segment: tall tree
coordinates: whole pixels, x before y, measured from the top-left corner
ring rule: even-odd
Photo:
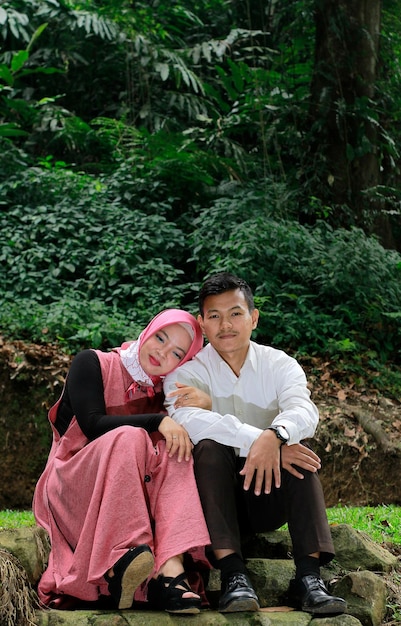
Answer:
[[[316,0],[315,7],[316,39],[314,74],[311,87],[311,119],[316,131],[316,143],[315,148],[326,162],[326,185],[324,201],[353,207],[355,222],[366,223],[366,212],[369,207],[365,193],[380,183],[380,165],[378,156],[379,128],[375,105],[375,86],[378,72],[379,42],[381,15],[381,0]]]

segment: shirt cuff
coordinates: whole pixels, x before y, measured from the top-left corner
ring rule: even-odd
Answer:
[[[263,431],[263,430],[248,424],[243,424],[238,431],[236,437],[237,442],[237,446],[239,449],[239,456],[243,457],[247,457],[250,447]]]
[[[296,444],[294,443],[299,443],[300,440],[299,435],[299,431],[296,425],[291,421],[284,418],[280,420],[280,416],[277,416],[273,421],[271,425],[274,426],[283,426],[289,434],[289,439],[286,445]]]

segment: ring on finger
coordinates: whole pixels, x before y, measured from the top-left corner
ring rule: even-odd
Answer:
[[[172,439],[177,439],[177,437],[178,436],[174,435],[173,434]]]

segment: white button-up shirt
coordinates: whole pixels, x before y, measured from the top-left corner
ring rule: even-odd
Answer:
[[[238,377],[210,344],[201,350],[193,359],[166,376],[164,383],[165,394],[176,389],[176,382],[199,388],[209,394],[212,400],[212,411],[191,407],[173,408],[176,397],[166,398],[166,407],[170,416],[186,428],[193,443],[197,444],[201,439],[211,439],[223,444],[236,448],[240,456],[246,457],[253,442],[271,424],[284,426],[289,434],[289,444],[297,443],[314,435],[319,419],[318,410],[311,400],[304,371],[295,359],[280,350],[251,341],[247,356]]]

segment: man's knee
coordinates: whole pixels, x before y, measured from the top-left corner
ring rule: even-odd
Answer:
[[[235,455],[233,449],[210,439],[203,439],[194,447],[193,454],[195,470],[201,471],[205,470],[209,475],[219,476],[219,472],[224,471],[225,468],[230,468],[231,472],[234,462],[235,464]]]
[[[209,454],[218,449],[221,444],[219,444],[215,441],[210,439],[202,439],[199,443],[195,445],[193,452],[194,456],[200,456],[204,454]]]
[[[231,448],[215,441],[210,439],[202,439],[199,443],[195,445],[193,452],[194,458],[196,457],[203,458],[201,457],[214,456],[212,457],[230,455]]]

